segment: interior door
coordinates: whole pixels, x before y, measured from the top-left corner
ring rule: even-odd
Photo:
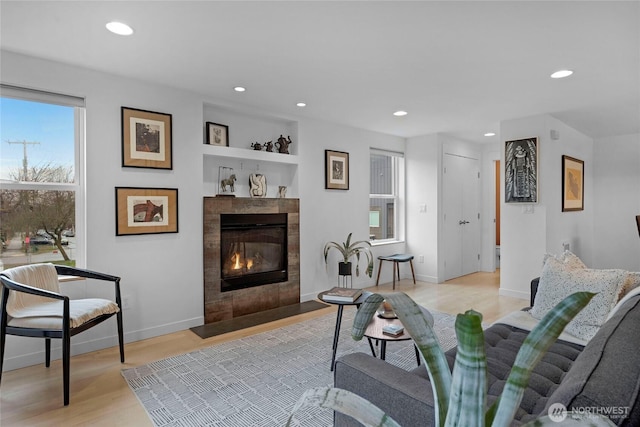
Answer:
[[[443,211],[445,262],[445,280],[479,271],[480,237],[479,199],[480,192],[479,177],[479,160],[452,154],[444,154],[443,185]]]

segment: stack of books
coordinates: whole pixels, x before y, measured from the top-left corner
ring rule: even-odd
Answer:
[[[392,324],[387,324],[389,325],[385,325],[382,329],[383,334],[393,336],[397,336],[402,335],[404,330],[403,326]]]
[[[338,287],[334,287],[325,293],[322,297],[323,301],[342,303],[352,303],[359,298],[362,293],[362,289],[357,289]]]

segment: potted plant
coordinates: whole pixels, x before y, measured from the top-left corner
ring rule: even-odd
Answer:
[[[452,375],[434,331],[418,305],[405,293],[372,294],[361,305],[354,320],[352,335],[355,340],[361,340],[371,319],[383,301],[389,302],[420,352],[428,370],[434,397],[436,426],[460,426],[473,427],[510,425],[518,408],[533,368],[571,320],[591,299],[595,294],[587,292],[579,292],[569,296],[550,311],[528,335],[520,349],[501,396],[490,408],[486,411],[486,358],[481,314],[472,310],[457,316],[455,326],[458,342],[458,350]],[[294,412],[305,406],[315,406],[327,408],[349,415],[366,426],[400,427],[397,423],[369,401],[349,391],[336,388],[324,387],[308,390],[294,407],[287,426],[289,426]],[[612,426],[612,422],[603,416],[578,419],[578,414],[573,414],[576,419],[569,417],[559,424],[546,416],[531,422],[525,426]],[[434,420],[425,420],[425,425],[431,425]]]
[[[367,265],[366,274],[370,277],[372,277],[373,269],[373,255],[370,249],[371,245],[369,241],[362,240],[353,242],[351,242],[352,234],[350,232],[346,240],[347,241],[340,244],[334,241],[331,241],[326,244],[324,248],[324,255],[325,265],[328,261],[328,254],[331,249],[335,249],[339,251],[342,256],[342,260],[339,264],[339,276],[351,275],[352,267],[350,260],[352,256],[356,256],[356,276],[359,276],[359,264],[360,256],[363,252],[367,258]]]

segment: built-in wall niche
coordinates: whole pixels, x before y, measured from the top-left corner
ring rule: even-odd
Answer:
[[[234,194],[238,197],[249,197],[249,174],[263,174],[267,180],[267,198],[275,198],[279,196],[279,186],[287,186],[286,197],[298,197],[298,151],[300,143],[298,139],[298,126],[297,122],[254,112],[245,111],[204,103],[203,112],[203,192],[205,196],[216,195],[219,187],[219,176],[218,171],[220,167],[233,168],[236,178]],[[206,133],[204,127],[205,122],[219,123],[228,126],[229,140],[229,147],[204,144]],[[272,141],[274,145],[281,135],[285,138],[290,137],[293,142],[289,147],[289,154],[278,153],[274,146],[274,152],[254,150],[250,144]]]

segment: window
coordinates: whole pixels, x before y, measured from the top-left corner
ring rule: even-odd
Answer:
[[[370,155],[370,205],[369,214],[370,240],[374,242],[397,241],[403,239],[404,197],[404,161],[403,154],[399,153],[372,149]]]
[[[84,142],[84,99],[1,85],[0,105],[0,235],[2,239],[1,267],[7,268],[39,262],[49,262],[74,266],[84,266],[84,237],[82,220],[84,209],[82,165],[80,161]]]

